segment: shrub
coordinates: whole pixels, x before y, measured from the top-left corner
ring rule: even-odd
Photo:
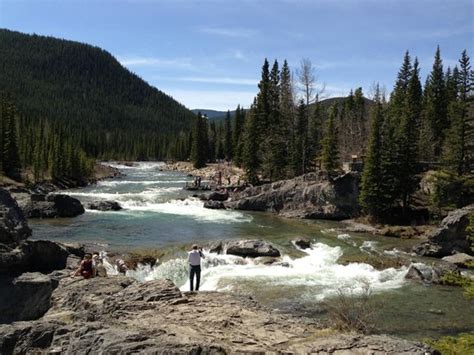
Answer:
[[[432,347],[440,352],[444,355],[457,355],[472,354],[472,350],[474,349],[474,333],[463,333],[455,337],[449,336],[443,337],[437,340],[428,340],[427,343]]]
[[[375,326],[375,313],[376,307],[371,300],[372,293],[369,284],[365,283],[361,294],[357,294],[353,288],[339,288],[336,297],[325,302],[326,308],[328,309],[329,321],[332,328],[342,331],[354,331],[359,333],[368,334],[374,330]]]

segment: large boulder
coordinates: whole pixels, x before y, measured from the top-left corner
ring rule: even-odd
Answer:
[[[209,209],[224,209],[226,208],[222,201],[213,201],[209,200],[211,201],[205,201],[203,207]]]
[[[443,219],[438,229],[428,234],[428,240],[419,245],[415,246],[413,250],[418,254],[423,256],[442,257],[451,255],[455,253],[461,253],[472,254],[471,243],[466,229],[469,224],[469,216],[474,213],[474,204],[457,210],[450,212],[447,217]]]
[[[229,198],[229,194],[227,191],[223,192],[220,192],[216,191],[209,194],[209,196],[207,198],[208,200],[213,201],[225,201]]]
[[[31,230],[28,226],[24,215],[17,203],[11,196],[9,192],[4,189],[0,188],[0,243],[11,246],[14,246],[26,239],[31,235]]]
[[[56,242],[44,240],[28,240],[13,248],[5,246],[0,247],[0,273],[16,274],[22,272],[49,272],[66,268],[68,257],[73,253],[64,246]],[[75,256],[81,257],[80,252]]]
[[[51,296],[55,285],[49,276],[36,272],[34,273],[25,273],[15,278],[4,276],[0,277],[0,323],[11,323],[9,322],[37,319],[47,312],[51,304]]]
[[[458,272],[458,268],[453,264],[446,262],[437,262],[430,266],[423,263],[415,263],[411,264],[405,277],[405,278],[427,284],[440,284],[444,275],[448,273]]]
[[[226,254],[234,255],[244,257],[249,257],[253,258],[260,257],[277,257],[281,256],[281,252],[271,244],[267,242],[260,240],[239,240],[237,241],[228,241],[225,247]]]
[[[62,194],[51,194],[47,195],[35,194],[31,196],[30,200],[26,202],[22,202],[20,206],[25,214],[29,218],[40,218],[75,217],[84,213],[85,210],[80,201],[70,196]]]
[[[442,260],[456,265],[460,267],[465,267],[469,266],[466,264],[470,263],[474,263],[474,257],[470,255],[463,253],[458,253],[453,255],[447,256],[442,258]]]
[[[308,239],[304,238],[298,238],[292,241],[294,245],[301,249],[307,249],[311,247],[311,243]]]
[[[114,201],[97,201],[87,204],[87,208],[91,210],[108,211],[118,211],[123,209],[121,205],[118,202]]]
[[[316,219],[324,219],[339,220],[351,218],[357,216],[361,209],[358,201],[359,191],[359,174],[354,172],[344,174],[334,178],[323,172],[317,172],[304,175],[291,179],[249,188],[232,196],[231,201],[225,202],[226,207],[235,209],[273,212],[286,217]]]

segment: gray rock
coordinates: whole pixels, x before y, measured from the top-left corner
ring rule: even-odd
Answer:
[[[204,202],[204,208],[211,209],[224,209],[226,208],[223,202],[217,201],[213,201],[209,200]]]
[[[28,322],[21,322],[0,326],[0,354],[23,353],[94,353],[117,354],[140,353],[220,354],[233,353],[317,353],[399,353],[422,354],[430,353],[431,349],[423,344],[381,335],[367,336],[348,334],[336,334],[327,336],[307,337],[319,332],[320,328],[315,322],[274,312],[269,312],[247,297],[241,297],[227,293],[209,292],[188,293],[182,294],[169,280],[159,280],[142,283],[123,277],[111,277],[85,280],[80,278],[62,278],[59,286],[53,293],[52,306],[42,319]]]
[[[31,235],[31,230],[28,226],[24,215],[17,203],[11,196],[9,192],[1,188],[0,189],[0,243],[11,246],[14,246],[26,239]]]
[[[41,198],[29,199],[31,201],[21,202],[20,206],[24,213],[29,218],[55,218],[59,217],[64,218],[71,217],[75,217],[84,213],[85,211],[80,201],[67,195],[57,194],[51,194],[46,196],[44,200],[39,199]]]
[[[227,191],[223,192],[219,192],[215,191],[208,195],[207,198],[210,201],[225,201],[229,198],[229,194]]]
[[[2,252],[0,252],[0,272],[6,273],[33,272],[37,271],[44,272],[49,272],[56,270],[64,269],[66,267],[68,258],[71,253],[63,246],[61,244],[50,241],[41,240],[33,241],[28,240],[13,248],[6,249]]]
[[[456,266],[450,263],[446,262],[438,262],[430,266],[423,263],[415,263],[411,264],[405,278],[420,282],[427,284],[437,284],[441,283],[441,279],[446,273],[453,272],[459,272]]]
[[[293,240],[293,243],[298,247],[302,249],[307,249],[311,247],[311,243],[308,239],[304,238],[300,238]]]
[[[467,267],[467,263],[472,262],[470,263],[474,262],[474,257],[464,253],[458,253],[453,255],[447,256],[442,258],[442,260],[456,265],[460,267]]]
[[[261,240],[239,240],[237,241],[231,241],[227,242],[225,249],[226,249],[226,254],[234,255],[244,257],[249,257],[253,258],[260,257],[278,257],[282,255],[279,250],[269,243]]]
[[[0,278],[0,323],[8,323],[18,321],[37,319],[47,312],[50,307],[51,296],[53,289],[53,282],[49,276],[37,272],[33,273],[25,273],[15,278],[9,277],[5,277]]]
[[[472,250],[470,249],[471,245],[466,229],[469,224],[469,215],[474,213],[474,205],[470,205],[460,209],[450,212],[447,217],[443,219],[438,229],[428,235],[428,240],[419,245],[416,246],[412,249],[419,255],[425,256],[442,257],[451,255],[455,253],[464,253],[471,254]]]
[[[118,211],[123,209],[121,205],[118,202],[114,201],[98,201],[94,202],[87,205],[87,208],[92,210],[107,211]]]
[[[254,187],[250,187],[241,192],[232,195],[231,201],[225,202],[226,207],[235,209],[273,212],[286,217],[297,218],[342,220],[357,216],[361,210],[358,202],[360,174],[352,172],[333,178],[322,172],[317,173],[311,173],[291,179]]]

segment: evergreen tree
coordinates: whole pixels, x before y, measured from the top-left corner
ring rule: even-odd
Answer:
[[[245,117],[244,110],[240,108],[239,104],[235,112],[235,116],[233,134],[234,159],[234,161],[237,166],[241,166],[242,162],[242,134],[244,127],[244,119]]]
[[[258,154],[258,117],[255,100],[254,103],[250,109],[247,113],[245,121],[245,132],[243,150],[243,164],[245,171],[247,181],[252,184],[258,183],[258,169],[260,165]]]
[[[286,139],[285,153],[288,158],[287,160],[286,175],[290,175],[293,171],[291,160],[291,156],[293,151],[294,141],[294,121],[295,105],[293,99],[293,94],[291,74],[287,61],[285,60],[281,69],[280,82],[280,108],[279,108],[282,132],[281,133]]]
[[[233,156],[233,152],[232,133],[231,122],[230,111],[227,111],[226,117],[225,120],[225,133],[224,142],[225,156],[228,161],[231,161]]]
[[[435,143],[434,150],[435,157],[439,157],[444,137],[445,128],[448,128],[446,93],[446,86],[439,46],[438,46],[435,57],[432,70],[428,78],[425,88],[425,105],[424,109],[425,119],[429,119]]]
[[[1,106],[2,132],[2,145],[1,149],[2,157],[2,168],[5,175],[16,180],[21,180],[21,171],[20,158],[18,149],[17,128],[17,114],[11,101],[8,97],[4,96],[0,102]]]
[[[207,137],[207,119],[201,115],[200,111],[195,119],[195,125],[193,133],[193,137],[192,156],[193,166],[196,168],[201,168],[206,165],[207,157],[207,148],[208,144]]]
[[[416,174],[417,172],[417,153],[418,129],[420,121],[420,117],[422,108],[422,89],[419,74],[418,62],[416,58],[408,85],[400,123],[397,141],[397,161],[398,163],[396,168],[397,184],[398,193],[404,208],[408,206],[409,200],[409,196],[416,190],[417,184]]]
[[[377,85],[374,101],[370,114],[371,124],[369,139],[366,156],[364,163],[364,169],[362,175],[360,197],[359,197],[361,205],[366,213],[379,220],[387,210],[387,203],[385,193],[385,186],[382,161],[383,157],[382,151],[383,137],[383,130],[384,112],[380,95],[379,86]]]
[[[324,138],[322,142],[322,149],[321,158],[322,168],[330,174],[338,170],[340,166],[339,157],[337,134],[337,129],[335,123],[336,118],[338,113],[338,109],[336,103],[331,109]]]

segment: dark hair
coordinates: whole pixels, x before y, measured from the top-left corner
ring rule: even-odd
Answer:
[[[91,253],[87,253],[83,256],[86,258],[87,257],[88,258],[92,258],[92,254]]]
[[[196,249],[198,249],[198,245],[194,244],[192,247],[192,249],[198,250]]]
[[[99,255],[99,252],[94,252],[93,255]]]

